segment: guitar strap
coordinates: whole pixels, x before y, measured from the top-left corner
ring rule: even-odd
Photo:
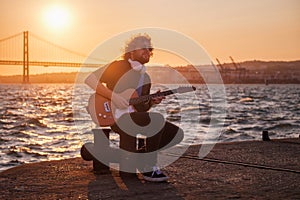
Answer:
[[[138,84],[138,88],[136,90],[138,94],[139,98],[142,94],[142,88],[144,80],[144,73],[141,73],[141,76]]]
[[[144,75],[146,71],[146,67],[139,62],[134,60],[131,60],[129,57],[128,61],[130,64],[133,70],[138,71],[140,72],[141,76],[139,81],[138,86],[136,90],[139,96],[141,96],[142,92],[142,88],[144,80]]]

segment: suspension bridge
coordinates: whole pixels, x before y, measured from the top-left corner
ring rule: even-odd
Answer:
[[[88,60],[93,62],[91,63],[85,63],[87,56],[76,52],[55,44],[34,34],[27,31],[25,31],[14,35],[0,40],[0,65],[7,66],[12,65],[16,65],[23,66],[23,83],[29,83],[29,66],[62,67],[88,67],[90,68],[99,67],[108,61],[100,59],[93,58]]]

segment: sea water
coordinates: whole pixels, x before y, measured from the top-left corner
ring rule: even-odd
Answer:
[[[93,136],[90,130],[96,127],[86,110],[87,101],[92,92],[86,85],[62,84],[1,84],[0,90],[0,171],[24,163],[79,157],[81,146],[86,142],[93,142]],[[227,142],[251,140],[261,140],[261,134],[262,130],[268,130],[271,138],[284,138],[299,137],[300,119],[300,85],[225,85],[222,97],[215,97],[206,85],[196,85],[196,91],[168,96],[161,104],[151,110],[162,113],[167,120],[180,126],[186,133],[181,145],[201,144],[207,142]],[[177,85],[153,85],[153,93],[158,89],[165,90],[177,88]],[[118,145],[118,135],[112,135],[112,143]]]

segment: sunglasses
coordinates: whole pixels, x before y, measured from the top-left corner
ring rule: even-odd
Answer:
[[[143,48],[143,50],[148,50],[150,52],[154,51],[153,50],[153,48]]]

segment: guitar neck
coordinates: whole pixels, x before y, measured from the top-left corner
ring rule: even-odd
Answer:
[[[152,99],[152,98],[166,96],[171,95],[177,93],[177,89],[173,89],[175,90],[169,90],[158,93],[156,93],[152,94],[139,97],[130,99],[129,102],[130,105],[134,105],[144,102],[146,102]]]

